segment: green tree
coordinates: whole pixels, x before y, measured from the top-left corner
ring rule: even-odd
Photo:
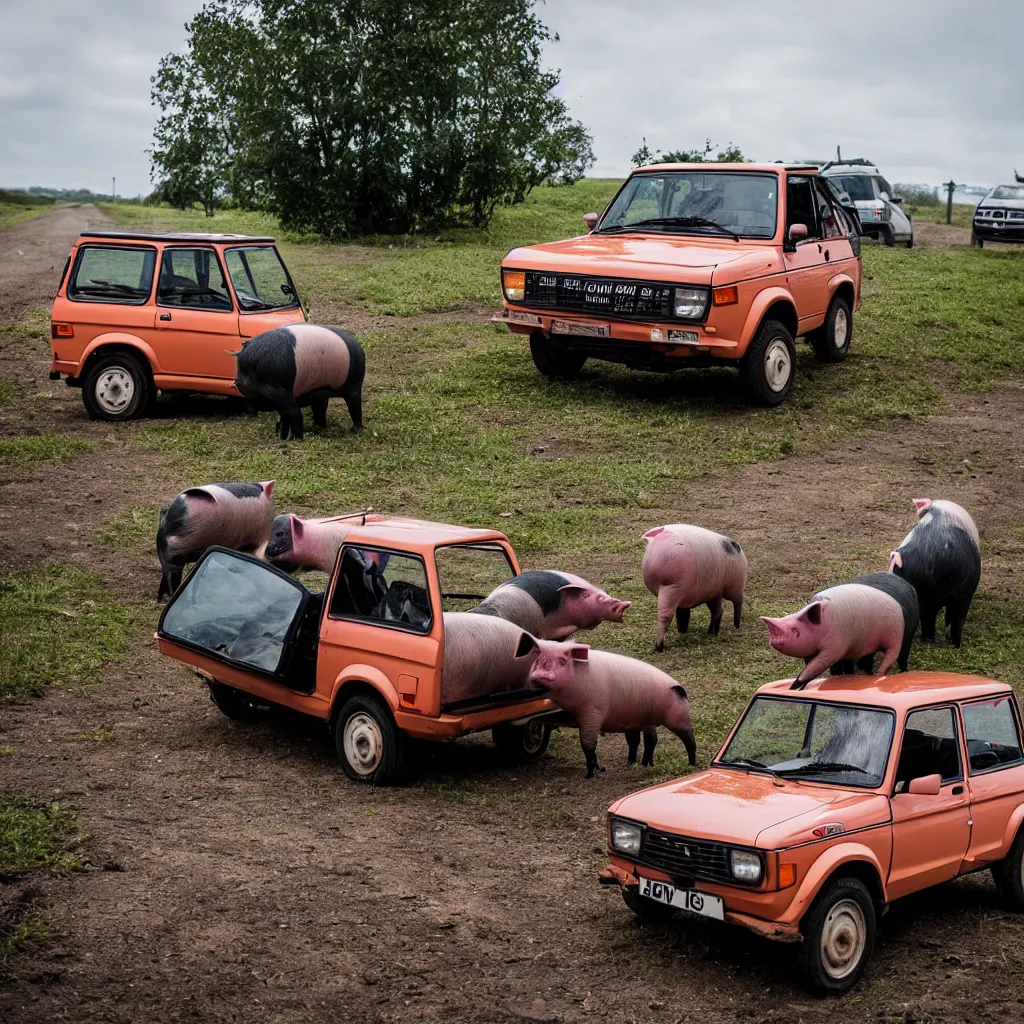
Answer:
[[[518,203],[540,182],[572,183],[594,162],[590,136],[552,92],[559,75],[541,66],[541,49],[553,37],[533,12],[533,0],[294,0],[209,0],[188,26],[187,53],[165,57],[154,80],[154,100],[162,109],[153,156],[156,177],[160,182],[190,181],[187,167],[196,151],[216,157],[209,163],[224,195],[244,206],[260,206],[278,214],[286,227],[315,230],[327,236],[372,232],[402,232],[449,222],[487,223],[498,203]],[[205,125],[192,111],[216,111]]]
[[[659,160],[654,161],[660,163],[698,163],[709,162],[710,154],[717,148],[708,137],[702,150],[697,149],[672,151],[662,154]],[[712,162],[749,162],[738,147],[730,141],[725,148],[719,151]]]

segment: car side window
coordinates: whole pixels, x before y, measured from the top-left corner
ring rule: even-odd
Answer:
[[[892,186],[883,178],[879,177],[874,179],[876,187],[876,192],[880,197],[883,192],[891,199],[893,192]]]
[[[896,790],[901,792],[912,779],[940,773],[943,783],[963,778],[954,713],[952,707],[943,707],[912,712],[907,717],[896,775]]]
[[[808,230],[808,238],[819,238],[816,217],[816,205],[810,179],[806,177],[790,177],[787,182],[786,235],[794,224],[805,224]]]
[[[157,252],[151,247],[101,246],[89,245],[79,249],[67,293],[69,299],[76,301],[142,305],[149,301]]]
[[[962,708],[970,771],[974,774],[1021,763],[1024,758],[1018,726],[1012,703],[1013,698],[1008,695],[989,700],[965,705]]]
[[[815,180],[815,193],[818,209],[819,220],[822,226],[822,233],[824,238],[845,237],[847,233],[844,221],[837,212],[834,201],[829,191],[828,185],[823,180]]]
[[[329,611],[330,617],[362,620],[419,633],[429,633],[432,623],[432,613],[425,566],[421,557],[347,545],[342,550]]]
[[[233,305],[215,250],[204,248],[166,248],[164,252],[158,286],[157,305],[220,311],[232,311]]]

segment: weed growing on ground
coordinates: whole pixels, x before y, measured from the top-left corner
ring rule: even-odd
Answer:
[[[44,868],[62,871],[77,868],[80,862],[69,850],[80,839],[74,816],[56,803],[45,803],[16,793],[0,792],[0,873],[9,874]]]

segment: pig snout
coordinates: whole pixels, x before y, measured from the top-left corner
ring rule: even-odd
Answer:
[[[631,602],[627,601],[619,601],[611,599],[607,607],[607,616],[609,621],[616,622],[622,622],[624,613],[631,606]]]
[[[281,516],[274,522],[266,549],[267,557],[275,558],[292,550],[292,532],[290,516]]]
[[[779,619],[761,616],[768,627],[770,632],[770,645],[779,652],[790,656],[805,657],[814,653],[819,647],[817,640],[795,620],[796,616],[789,616]]]
[[[531,684],[550,690],[566,683],[571,677],[571,664],[569,658],[543,652],[537,656],[530,669],[529,677]]]

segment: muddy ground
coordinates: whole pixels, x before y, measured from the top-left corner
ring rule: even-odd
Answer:
[[[576,755],[510,769],[484,740],[464,742],[420,762],[417,781],[404,789],[368,790],[346,783],[323,733],[292,720],[243,725],[223,719],[185,669],[157,655],[152,640],[155,576],[151,562],[110,565],[111,551],[89,539],[116,512],[163,497],[176,474],[156,458],[123,460],[115,445],[24,480],[0,482],[0,570],[68,557],[103,574],[121,596],[143,610],[136,653],[108,670],[86,697],[60,691],[0,708],[0,742],[19,752],[0,761],[0,785],[57,800],[75,812],[84,830],[85,872],[33,880],[54,942],[20,961],[14,979],[0,989],[0,1019],[8,1022],[279,1021],[671,1022],[924,1021],[1024,1021],[1024,922],[1000,910],[988,875],[974,876],[897,904],[881,924],[877,954],[857,992],[841,1001],[815,1000],[795,983],[788,949],[718,925],[678,921],[665,928],[638,925],[615,893],[595,884],[603,859],[605,810],[612,799],[643,783],[615,737],[601,741],[606,773],[588,782]],[[820,454],[766,463],[686,483],[666,506],[714,510],[724,530],[742,523],[750,555],[787,590],[805,590],[820,577],[819,550],[837,519],[849,550],[874,550],[883,513],[891,507],[897,452],[903,490],[937,490],[967,503],[992,530],[1009,529],[1023,499],[1024,388],[1013,382],[923,423],[907,423]],[[101,223],[99,211],[85,207],[56,212],[0,235],[0,316],[47,303],[70,243],[81,226]],[[47,366],[4,361],[2,372],[53,390],[42,423],[103,439],[110,427],[87,422],[77,393],[46,381]],[[1020,594],[1013,546],[993,552],[985,585]],[[799,496],[781,528],[770,497]],[[113,730],[117,743],[87,743],[74,738],[91,729]],[[985,470],[969,473],[962,460],[984,450]],[[562,733],[554,745],[574,752],[575,737]],[[20,894],[13,879],[4,899]]]

